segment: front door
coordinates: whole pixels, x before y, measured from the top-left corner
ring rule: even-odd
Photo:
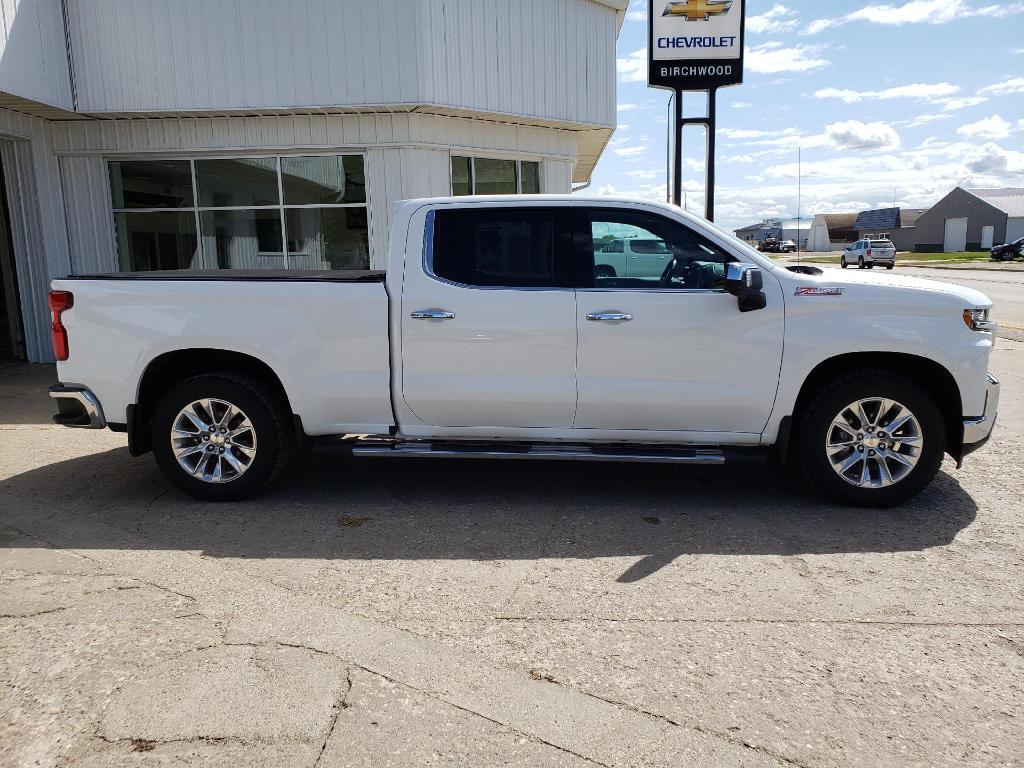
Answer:
[[[662,274],[650,277],[595,277],[591,286],[581,286],[577,292],[578,366],[578,402],[574,428],[585,429],[741,433],[761,433],[774,405],[781,363],[784,321],[781,287],[768,271],[764,276],[767,308],[741,314],[735,297],[723,291],[726,263],[737,259],[687,226],[659,214],[608,206],[575,208],[576,241],[583,270],[592,253],[592,241],[616,237],[662,242],[672,255]]]
[[[576,400],[576,332],[570,209],[568,205],[539,208],[511,205],[447,209],[443,206],[427,215],[424,263],[406,263],[401,301],[402,376],[401,391],[405,404],[425,424],[441,427],[571,428]]]

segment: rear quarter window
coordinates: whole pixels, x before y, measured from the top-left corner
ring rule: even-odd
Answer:
[[[571,276],[566,276],[562,267],[556,264],[556,243],[560,241],[563,213],[557,208],[535,209],[517,207],[505,209],[482,208],[435,211],[432,263],[427,265],[435,276],[459,284],[482,287],[527,287],[538,288],[571,285]]]

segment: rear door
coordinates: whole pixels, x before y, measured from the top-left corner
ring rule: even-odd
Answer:
[[[767,308],[741,314],[735,297],[724,291],[725,264],[737,259],[684,224],[659,213],[611,206],[589,206],[575,208],[578,275],[588,275],[587,265],[594,263],[593,241],[609,235],[665,242],[671,255],[667,274],[649,277],[606,278],[595,275],[577,289],[578,364],[578,404],[574,426],[579,429],[737,433],[761,433],[773,407],[781,365],[784,319],[781,285],[767,270],[764,275]]]
[[[441,427],[571,428],[576,400],[576,320],[569,204],[555,204],[546,207],[484,204],[471,207],[442,206],[427,214],[423,264],[407,257],[401,299],[402,398],[410,410],[425,424]]]

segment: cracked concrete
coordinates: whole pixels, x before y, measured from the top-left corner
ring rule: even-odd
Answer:
[[[0,766],[294,765],[785,766],[976,766],[1021,764],[1024,639],[1023,478],[1006,470],[1024,459],[1024,344],[1001,341],[994,365],[1005,387],[997,438],[957,473],[948,463],[934,486],[903,509],[882,512],[838,509],[770,470],[752,469],[711,471],[658,467],[473,464],[398,461],[346,463],[315,455],[286,481],[250,503],[206,506],[170,491],[150,460],[128,458],[121,434],[43,428],[47,368],[20,370],[14,383],[0,383],[0,686]]]

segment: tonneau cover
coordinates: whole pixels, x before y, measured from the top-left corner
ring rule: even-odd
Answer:
[[[170,281],[283,281],[316,282],[384,282],[386,271],[326,270],[252,270],[212,269],[183,269],[142,272],[122,272],[86,275],[70,275],[65,279],[74,280],[147,280]]]

